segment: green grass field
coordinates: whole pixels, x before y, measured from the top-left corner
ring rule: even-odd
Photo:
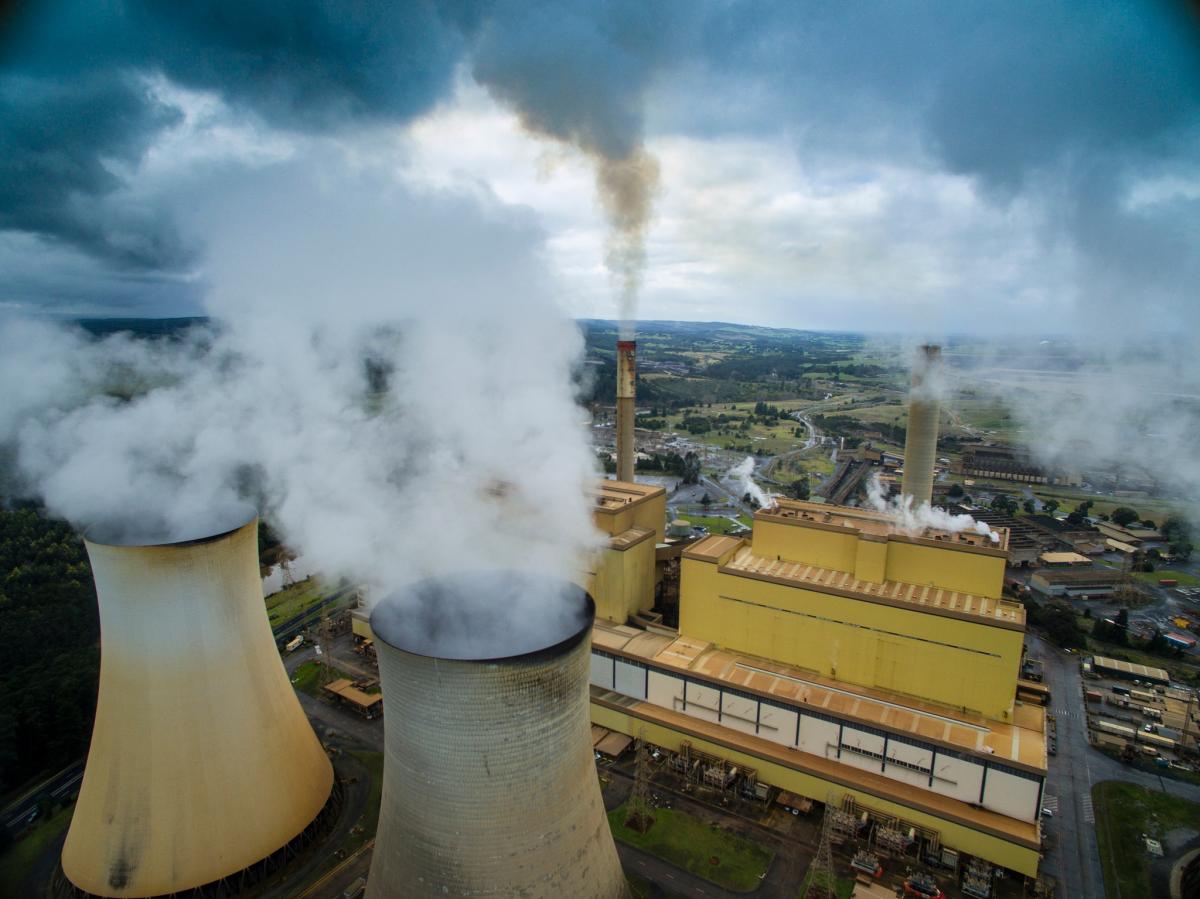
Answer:
[[[365,811],[361,821],[362,829],[360,833],[351,835],[345,847],[348,852],[353,852],[369,838],[374,836],[377,830],[380,807],[383,776],[383,754],[377,752],[355,751],[350,753],[370,771],[372,781]]]
[[[855,888],[855,881],[851,878],[834,876],[832,885],[835,893],[838,899],[851,899]],[[797,895],[797,899],[804,899],[810,887],[817,884],[811,881],[807,872],[800,889]]]
[[[615,839],[651,853],[678,867],[728,889],[747,892],[757,887],[774,857],[774,851],[709,825],[679,810],[654,809],[655,823],[645,835],[624,826],[627,808],[623,805],[607,814]]]
[[[30,832],[21,840],[12,846],[0,859],[0,899],[26,899],[27,894],[22,891],[23,883],[37,859],[50,843],[61,835],[67,828],[70,822],[73,810],[73,806],[58,812]]]
[[[1185,572],[1167,569],[1163,569],[1152,572],[1139,572],[1134,574],[1134,578],[1156,585],[1160,579],[1172,579],[1177,580],[1180,586],[1195,586],[1200,585],[1200,578]]]
[[[321,663],[315,660],[311,660],[299,665],[292,677],[292,683],[295,688],[313,696],[317,695],[321,692],[320,685]],[[334,667],[330,681],[342,678],[354,680],[351,676],[339,670]]]
[[[317,577],[310,577],[303,581],[286,588],[266,598],[269,619],[272,627],[295,616],[320,601],[327,593],[326,587]]]
[[[1180,827],[1200,829],[1200,805],[1133,784],[1116,781],[1108,781],[1094,785],[1093,795],[1097,834],[1107,896],[1111,899],[1152,896],[1149,861],[1142,834],[1161,840],[1169,830]]]

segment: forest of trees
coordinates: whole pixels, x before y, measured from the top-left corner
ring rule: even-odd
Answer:
[[[88,746],[94,715],[99,668],[99,624],[94,587],[83,543],[65,522],[47,520],[31,509],[0,510],[0,688],[0,793],[6,792],[40,772],[58,770],[82,756]]]

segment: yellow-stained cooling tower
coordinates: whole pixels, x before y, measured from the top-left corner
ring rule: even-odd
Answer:
[[[616,480],[630,483],[634,482],[636,461],[635,431],[636,383],[636,342],[632,340],[619,340],[617,346],[617,377]]]
[[[911,497],[913,508],[931,502],[937,446],[940,406],[937,393],[936,370],[940,360],[940,348],[935,345],[924,345],[919,349],[912,373],[904,458],[904,470],[901,489],[902,496]]]
[[[467,896],[488,897],[626,897],[628,893],[601,799],[591,747],[588,686],[593,602],[575,585],[512,572],[477,572],[422,582],[382,601],[371,614],[384,695],[386,743],[382,802],[367,898]]]
[[[333,784],[333,769],[299,704],[276,649],[264,607],[257,548],[257,519],[251,510],[238,509],[213,536],[165,544],[91,531],[86,541],[99,598],[102,646],[98,707],[84,778],[62,855],[63,872],[78,889],[103,897],[148,897],[178,893],[236,874],[275,852],[305,830],[325,805]]]

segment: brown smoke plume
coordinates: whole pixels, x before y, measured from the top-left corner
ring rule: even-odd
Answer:
[[[596,181],[599,198],[612,229],[607,240],[606,265],[617,287],[619,300],[620,335],[622,339],[633,339],[636,316],[636,304],[646,260],[646,229],[650,220],[659,174],[658,161],[640,146],[632,155],[622,159],[596,158]]]

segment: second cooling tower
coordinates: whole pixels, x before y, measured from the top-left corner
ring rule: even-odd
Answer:
[[[592,599],[575,585],[512,571],[464,574],[421,582],[378,603],[372,615],[384,695],[386,742],[382,803],[367,899],[432,896],[623,897],[628,893],[602,803],[591,748],[588,696]]]

